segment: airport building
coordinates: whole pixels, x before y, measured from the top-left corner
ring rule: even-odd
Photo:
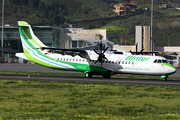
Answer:
[[[140,50],[144,49],[144,51],[153,51],[154,45],[152,44],[151,35],[151,27],[149,26],[136,26],[135,29],[135,43],[137,46],[137,51],[142,51]],[[154,36],[153,34],[152,36]]]
[[[91,42],[87,42],[93,40],[107,40],[106,30],[89,30],[81,28],[64,28],[53,26],[31,26],[36,36],[46,45],[50,47],[65,48],[80,48],[89,46],[93,46],[95,43]],[[19,31],[17,26],[13,26],[5,25],[3,31],[3,58],[0,59],[0,62],[6,62],[10,60],[11,60],[14,62],[18,62],[18,58],[15,57],[15,53],[21,52],[23,51],[20,36]],[[2,25],[0,28],[0,39],[2,39]],[[0,44],[0,51],[2,51],[1,45],[1,41]]]

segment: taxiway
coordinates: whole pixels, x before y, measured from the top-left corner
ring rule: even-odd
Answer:
[[[180,77],[180,70],[178,69],[177,68],[177,72],[169,77],[168,80],[169,81],[163,81],[160,79],[139,79],[121,78],[117,78],[105,79],[101,77],[96,77],[90,78],[71,76],[60,76],[34,75],[24,75],[6,74],[0,74],[0,80],[12,80],[17,79],[34,80],[38,80],[55,81],[67,81],[84,82],[109,82],[114,83],[131,84],[142,84],[159,85],[177,86],[180,86],[180,81],[178,80],[171,80],[171,77]],[[68,71],[63,71],[53,70],[49,68],[35,64],[0,64],[0,71],[21,71],[38,72],[66,72]]]

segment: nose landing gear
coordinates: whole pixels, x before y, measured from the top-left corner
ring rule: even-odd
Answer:
[[[163,81],[167,81],[168,75],[165,75],[161,76],[161,77]]]

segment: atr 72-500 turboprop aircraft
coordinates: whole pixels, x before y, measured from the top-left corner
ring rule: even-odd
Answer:
[[[92,75],[101,75],[105,78],[109,78],[112,76],[110,75],[119,74],[129,74],[148,75],[161,76],[162,80],[167,80],[168,75],[172,74],[176,72],[176,68],[167,62],[167,61],[164,57],[156,56],[134,55],[130,53],[128,54],[123,52],[117,51],[108,51],[108,46],[106,49],[102,50],[102,45],[101,43],[100,50],[94,50],[72,49],[65,49],[49,47],[45,45],[37,38],[33,32],[31,27],[27,22],[23,21],[18,21],[19,30],[22,44],[23,48],[23,53],[16,53],[16,56],[33,62],[50,68],[60,70],[64,70],[79,71],[84,73],[86,78],[87,77],[92,77]]]

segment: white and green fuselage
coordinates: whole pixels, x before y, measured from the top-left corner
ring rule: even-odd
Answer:
[[[19,57],[26,59],[33,62],[53,69],[62,70],[80,71],[85,73],[89,73],[102,75],[105,76],[113,74],[134,74],[151,75],[155,75],[162,76],[162,78],[168,75],[172,74],[176,72],[176,70],[171,64],[167,63],[165,58],[157,56],[131,55],[133,54],[117,54],[118,52],[111,51],[107,51],[104,53],[108,61],[103,59],[102,63],[102,67],[100,62],[94,63],[98,58],[98,56],[94,51],[90,50],[86,50],[86,55],[83,57],[79,55],[68,55],[51,52],[47,49],[42,49],[40,48],[46,47],[34,34],[29,24],[23,21],[18,21],[20,35],[24,53],[16,53],[16,56]]]

